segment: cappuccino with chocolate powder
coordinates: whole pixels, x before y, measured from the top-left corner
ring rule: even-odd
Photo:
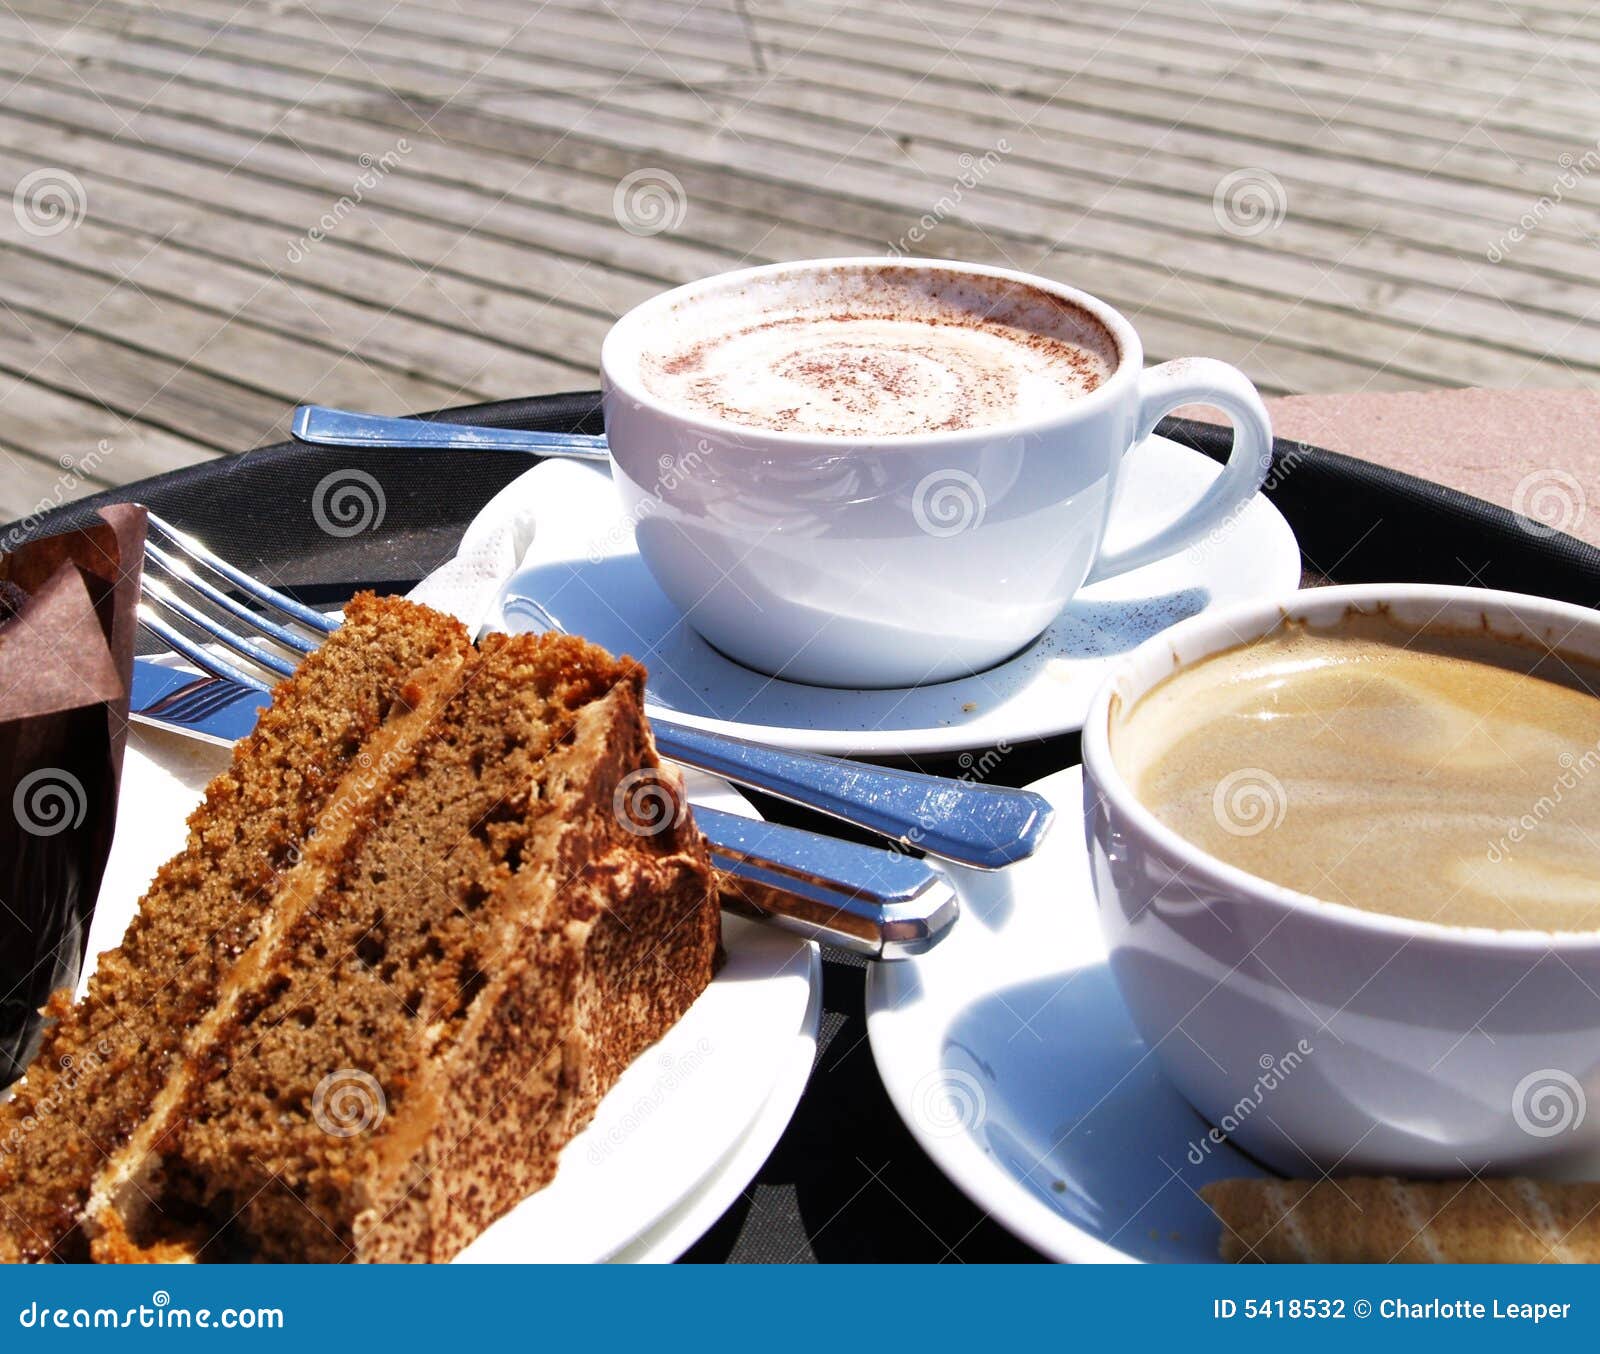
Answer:
[[[735,290],[693,298],[671,314],[659,339],[641,361],[641,379],[650,394],[686,412],[756,428],[819,435],[866,437],[926,434],[1030,421],[1050,414],[1102,385],[1119,365],[1117,341],[1098,319],[1066,298],[1014,280],[920,268],[846,265],[813,273],[755,281]]]

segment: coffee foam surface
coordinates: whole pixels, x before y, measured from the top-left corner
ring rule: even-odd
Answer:
[[[1531,673],[1537,654],[1519,644],[1480,637],[1430,636],[1410,643],[1388,622],[1369,618],[1328,632],[1293,627],[1177,672],[1112,721],[1113,757],[1138,798],[1173,830],[1216,857],[1272,882],[1324,899],[1393,915],[1448,924],[1556,931],[1600,930],[1600,722],[1599,675],[1592,669],[1549,658]]]
[[[1014,281],[915,269],[841,269],[781,276],[686,301],[649,340],[639,373],[646,389],[669,404],[735,423],[780,431],[847,436],[906,435],[1003,424],[1045,415],[1097,387],[1117,368],[1117,342],[1098,320],[1062,297]]]

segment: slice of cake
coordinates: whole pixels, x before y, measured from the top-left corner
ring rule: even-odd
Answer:
[[[14,1105],[0,1107],[0,1144],[20,1115],[51,1116],[0,1168],[0,1247],[21,1258],[369,1260],[446,1260],[498,1215],[554,1175],[558,1155],[629,1061],[677,1019],[709,981],[719,932],[712,871],[676,784],[661,772],[642,714],[642,670],[571,637],[494,637],[475,650],[455,623],[410,603],[365,597],[352,601],[345,626],[289,680],[192,820],[189,846],[159,877],[121,949],[104,957],[83,1003],[61,1007],[48,1045]],[[665,812],[641,822],[630,815],[642,779]]]

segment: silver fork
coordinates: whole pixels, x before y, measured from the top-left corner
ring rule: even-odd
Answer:
[[[934,857],[981,869],[998,869],[1033,854],[1049,827],[1053,810],[1040,794],[789,750],[652,718],[657,747],[665,757],[845,821]],[[142,624],[203,670],[241,684],[266,689],[261,679],[192,640],[154,611],[158,606],[205,633],[242,658],[276,676],[286,676],[339,622],[270,588],[151,513],[149,523],[166,544],[148,544],[146,554],[161,576],[147,576]],[[264,617],[206,581],[200,569],[209,570],[256,601],[315,633],[311,639]],[[184,588],[261,633],[254,637],[233,633],[184,597]]]
[[[924,860],[702,807],[695,814],[719,873],[723,907],[877,959],[893,960],[920,954],[940,940],[959,913],[956,892],[947,877]],[[251,724],[267,685],[252,672],[196,642],[159,613],[165,612],[200,630],[257,669],[283,676],[294,671],[295,661],[261,643],[261,637],[299,657],[311,652],[339,623],[269,587],[215,555],[152,513],[148,524],[167,544],[147,543],[147,565],[139,611],[139,624],[211,676],[192,677],[139,660],[135,666],[133,718],[189,733],[203,733],[218,711],[230,711],[228,738]],[[311,638],[242,604],[202,576],[202,567],[315,634]],[[234,632],[196,605],[200,599],[256,630],[259,638]]]

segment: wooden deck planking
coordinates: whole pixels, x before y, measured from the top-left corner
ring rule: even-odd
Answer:
[[[807,240],[800,240],[795,246],[798,250],[803,251],[810,247],[813,252],[817,248],[822,248],[826,249],[829,244],[824,240],[818,243],[810,242]],[[1497,306],[1491,311],[1490,320],[1490,327],[1488,330],[1492,335],[1498,326],[1500,312]],[[1418,373],[1410,373],[1414,376],[1421,376],[1422,379],[1434,378],[1438,374],[1433,371],[1427,371],[1426,368]],[[1437,299],[1431,302],[1424,302],[1424,306],[1426,306],[1426,314],[1432,314],[1437,308]],[[1297,298],[1302,294],[1297,285],[1292,287],[1290,293],[1291,298]],[[522,173],[522,167],[519,162],[518,165],[514,167],[518,174]],[[871,246],[875,243],[870,240],[866,240],[866,246]],[[1462,304],[1462,307],[1458,307],[1458,309],[1466,310],[1466,304]],[[1533,352],[1537,352],[1539,351],[1538,347],[1534,346]],[[1479,375],[1477,379],[1486,379]],[[1467,374],[1471,380],[1470,373]],[[1361,300],[1366,298],[1357,298]],[[834,248],[838,248],[836,244]],[[1117,299],[1124,299],[1122,298],[1114,298]]]
[[[279,436],[290,405],[308,397],[388,411],[587,385],[608,319],[664,285],[748,261],[882,249],[936,214],[919,252],[1010,263],[1090,285],[1137,317],[1153,359],[1204,351],[1239,363],[1269,392],[1491,385],[1593,386],[1600,375],[1595,243],[1600,176],[1567,171],[1592,149],[1600,85],[1600,22],[1579,5],[1528,4],[1233,0],[1086,0],[1066,8],[1043,0],[733,1],[622,0],[599,10],[575,0],[310,0],[262,8],[215,0],[151,6],[134,0],[11,0],[0,18],[0,170],[13,185],[41,168],[74,176],[87,214],[59,234],[0,221],[0,447],[7,469],[0,510],[12,513]],[[682,220],[655,236],[624,230],[613,202],[620,179],[644,169],[682,187]],[[1213,198],[1226,175],[1248,174],[1282,195],[1283,218],[1261,234],[1226,229]],[[1506,231],[1559,181],[1564,201],[1515,244]],[[363,169],[388,154],[390,167],[352,203]],[[321,240],[306,234],[331,209],[339,219]]]

